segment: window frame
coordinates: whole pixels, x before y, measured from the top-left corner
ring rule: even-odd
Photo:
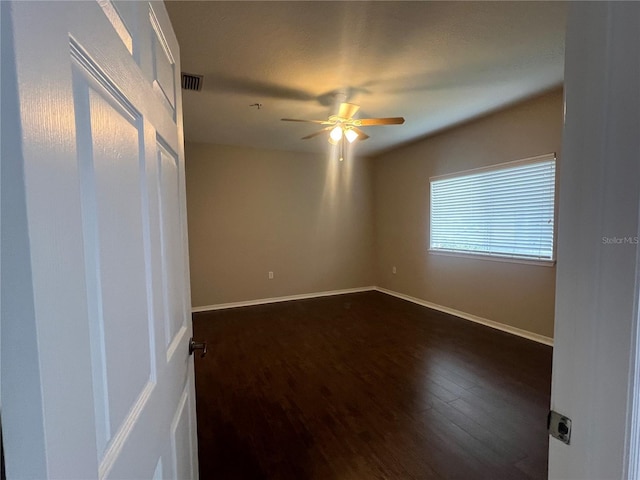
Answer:
[[[557,235],[557,218],[558,208],[557,204],[558,194],[558,178],[557,157],[555,152],[526,158],[462,171],[429,177],[429,218],[428,253],[432,255],[460,257],[502,262],[507,262],[551,267],[555,265],[556,261]],[[554,161],[554,179],[553,216],[552,249],[551,258],[539,258],[497,253],[477,252],[469,250],[460,250],[436,248],[432,247],[432,240],[433,226],[432,222],[433,214],[433,182],[506,169],[513,167],[525,166],[529,164],[548,162],[546,161]]]

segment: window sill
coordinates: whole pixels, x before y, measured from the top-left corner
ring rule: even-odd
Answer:
[[[427,249],[429,254],[444,256],[449,256],[501,262],[513,263],[549,267],[555,266],[556,260],[532,259],[505,256],[493,255],[470,253],[446,250]]]

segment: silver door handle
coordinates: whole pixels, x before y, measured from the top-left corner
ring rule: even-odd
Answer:
[[[195,350],[201,350],[202,352],[200,355],[201,359],[205,357],[207,353],[207,343],[205,342],[198,342],[194,341],[193,337],[191,337],[189,343],[189,354],[191,355],[193,354]]]

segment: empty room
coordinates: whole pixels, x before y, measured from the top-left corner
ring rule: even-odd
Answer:
[[[209,354],[195,360],[201,474],[234,478],[546,478],[556,279],[557,198],[555,172],[562,168],[564,46],[567,5],[562,3],[371,2],[199,3],[170,2],[168,10],[181,47],[182,71],[199,86],[183,84],[187,204],[194,338],[208,343]],[[483,193],[464,183],[462,198],[442,199],[441,223],[436,223],[432,181],[511,173],[523,184],[505,186],[501,206],[481,202]],[[386,123],[355,123],[358,139],[331,138],[336,124],[348,132],[350,119],[386,118]],[[504,180],[495,178],[487,189],[496,191]],[[542,183],[528,184],[529,168]]]
[[[226,1],[104,2],[2,2],[2,298],[0,383],[2,478],[196,479],[634,479],[640,471],[640,398],[638,306],[640,180],[639,5],[621,2]]]
[[[555,282],[553,255],[555,164],[561,165],[565,5],[380,3],[175,3],[167,5],[181,47],[182,71],[202,76],[200,91],[184,90],[186,185],[194,339],[208,342],[208,355],[196,359],[196,387],[201,475],[247,478],[546,478],[548,444],[546,424],[550,394]],[[495,248],[474,236],[463,246],[450,242],[465,232],[442,232],[449,243],[436,246],[430,235],[430,180],[511,171],[519,178],[536,184],[506,186],[507,203],[526,203],[516,222],[528,224],[512,242],[528,244],[493,257],[477,255]],[[344,125],[353,119],[384,118],[385,123],[357,124],[356,131],[371,138],[332,140],[332,114]],[[457,205],[479,215],[485,203],[476,207],[458,198]],[[283,122],[282,117],[328,122]],[[489,228],[514,228],[500,221]],[[483,196],[470,186],[468,196]],[[498,249],[504,233],[494,236]]]

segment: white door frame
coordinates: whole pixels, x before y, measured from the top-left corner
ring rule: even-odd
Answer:
[[[640,193],[640,4],[632,2],[576,2],[570,4],[567,33],[565,69],[565,125],[563,135],[563,160],[560,171],[555,339],[552,384],[552,408],[572,419],[571,445],[566,445],[555,439],[550,438],[549,479],[624,479],[630,442],[629,415],[631,408],[629,385],[633,377],[635,363],[638,292],[637,279],[639,247],[636,240],[639,231]]]
[[[634,480],[640,478],[640,327],[640,314],[639,310],[640,286],[640,258],[638,258],[636,268],[636,300],[634,306],[634,330],[632,338],[631,362],[629,384],[629,412],[627,418],[627,422],[628,426],[626,436],[625,460],[624,463],[625,468],[624,477],[629,480]],[[637,234],[640,239],[640,229]]]

